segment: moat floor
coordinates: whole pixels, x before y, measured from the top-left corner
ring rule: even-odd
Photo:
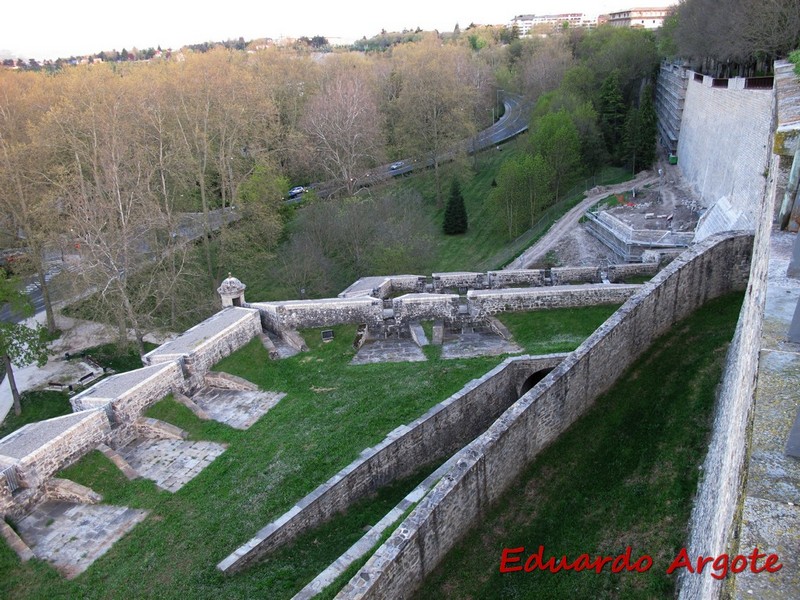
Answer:
[[[122,506],[76,504],[64,502],[45,502],[37,507],[16,524],[19,534],[37,557],[50,563],[67,578],[73,578],[83,572],[98,558],[111,548],[113,544],[147,516],[148,511],[137,510]]]

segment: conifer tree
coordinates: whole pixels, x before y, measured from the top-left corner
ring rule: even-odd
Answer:
[[[461,190],[459,181],[455,178],[451,185],[450,195],[445,210],[443,228],[444,234],[451,235],[465,233],[468,228],[468,219],[463,197]]]

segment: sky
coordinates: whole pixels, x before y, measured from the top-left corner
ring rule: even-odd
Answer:
[[[670,5],[678,0],[510,0],[398,0],[394,1],[358,0],[164,0],[152,2],[122,2],[118,0],[43,0],[28,2],[5,0],[0,15],[0,54],[39,60],[90,54],[103,50],[157,47],[176,48],[189,44],[243,37],[247,40],[268,37],[272,38],[322,35],[334,42],[349,43],[364,36],[368,38],[385,29],[389,31],[420,28],[427,30],[451,31],[457,22],[463,30],[472,22],[478,24],[506,24],[517,14],[555,14],[565,12],[582,12],[592,15],[634,7]]]

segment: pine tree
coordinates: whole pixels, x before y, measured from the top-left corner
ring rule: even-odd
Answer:
[[[443,228],[444,234],[451,235],[465,233],[468,228],[468,220],[464,201],[458,179],[454,179],[451,185],[450,195],[445,210]]]

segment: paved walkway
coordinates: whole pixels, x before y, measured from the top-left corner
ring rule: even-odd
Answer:
[[[427,360],[424,353],[416,343],[409,339],[390,338],[390,339],[370,341],[366,342],[359,350],[355,357],[352,359],[351,364],[357,365],[362,364],[392,362],[421,362]]]
[[[247,429],[277,404],[287,394],[274,392],[248,391],[242,391],[213,388],[205,388],[193,396],[192,400],[213,419],[237,429],[243,430]]]
[[[119,453],[138,474],[154,481],[161,488],[171,492],[177,491],[196,476],[223,452],[226,447],[216,443],[203,441],[159,440],[138,438],[119,450]]]
[[[442,347],[442,359],[469,358],[483,356],[495,356],[522,352],[523,350],[520,346],[493,333],[479,332],[463,333],[451,338],[446,337]]]
[[[61,573],[68,578],[73,578],[83,572],[98,558],[110,549],[113,544],[147,516],[147,511],[108,505],[86,505],[63,502],[45,502],[36,507],[33,511],[16,523],[17,532],[38,558],[48,561]]]

